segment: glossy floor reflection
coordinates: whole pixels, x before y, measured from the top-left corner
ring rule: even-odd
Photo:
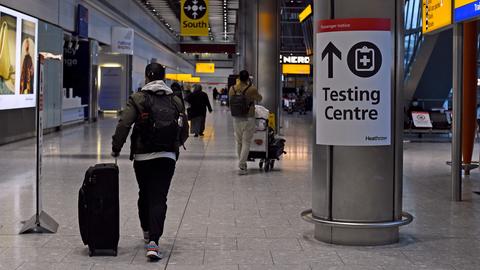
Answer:
[[[480,171],[474,171],[465,182],[465,202],[455,203],[450,201],[449,167],[444,162],[449,159],[450,147],[449,143],[405,143],[404,209],[416,216],[414,223],[401,229],[402,239],[399,244],[382,247],[346,247],[323,244],[312,239],[313,227],[299,219],[299,212],[311,207],[311,119],[294,115],[286,119],[284,127],[288,154],[270,174],[259,171],[256,164],[250,164],[251,172],[248,176],[237,176],[232,126],[228,112],[222,107],[216,107],[215,112],[209,116],[206,137],[189,139],[186,151],[182,152],[170,193],[166,227],[161,243],[164,259],[157,263],[148,263],[145,257],[136,207],[137,188],[131,163],[124,151],[120,161],[121,237],[118,257],[89,257],[80,239],[77,221],[77,195],[86,169],[96,162],[110,162],[110,139],[117,120],[110,118],[104,119],[94,124],[72,127],[45,137],[44,177],[43,188],[45,210],[61,224],[56,235],[18,235],[22,221],[30,217],[34,210],[34,151],[32,139],[0,147],[0,269],[96,269],[241,270],[386,269],[479,269],[476,262],[480,249],[480,198],[471,191],[479,190]]]

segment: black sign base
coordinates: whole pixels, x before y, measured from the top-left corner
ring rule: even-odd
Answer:
[[[40,233],[56,233],[59,225],[53,218],[46,213],[47,212],[42,211],[38,216],[38,214],[34,215],[31,219],[27,220],[24,225],[20,232],[20,234]]]

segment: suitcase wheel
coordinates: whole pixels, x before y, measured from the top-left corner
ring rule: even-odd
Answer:
[[[95,251],[91,249],[89,249],[89,257],[95,256]]]
[[[115,250],[114,248],[113,252],[113,256],[115,256],[116,257],[118,253],[116,248]]]

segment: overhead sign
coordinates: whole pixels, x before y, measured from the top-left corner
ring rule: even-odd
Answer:
[[[190,82],[190,80],[194,80],[195,82],[201,78],[199,77],[192,77],[192,74],[166,74],[165,78],[171,80],[182,81],[186,82]],[[193,79],[194,78],[196,79]]]
[[[304,74],[309,75],[311,72],[311,68],[310,64],[283,64],[282,67],[282,73],[285,74]]]
[[[280,63],[293,64],[310,64],[311,62],[311,60],[309,56],[285,56],[281,55],[280,58]]]
[[[201,78],[199,77],[192,77],[192,78],[187,81],[187,82],[192,83],[199,83],[201,82]]]
[[[328,145],[363,146],[391,145],[391,117],[392,65],[393,49],[390,19],[340,19],[338,20],[323,20],[318,22],[318,31],[316,35],[316,75],[317,79],[316,88],[317,97],[316,102],[317,135],[316,140],[317,144]]]
[[[425,33],[431,32],[442,28],[448,26],[452,24],[452,0],[423,0],[422,13],[422,32]]]
[[[118,27],[113,27],[112,30],[112,52],[114,52],[122,54],[133,55],[134,49],[134,30],[130,28]]]
[[[312,6],[309,4],[299,15],[299,21],[302,22],[309,16],[312,14]]]
[[[181,36],[208,36],[209,32],[209,25],[208,4],[208,0],[181,0]]]
[[[215,73],[215,64],[213,63],[197,63],[196,66],[196,73]]]
[[[454,20],[456,23],[459,22],[475,18],[476,17],[480,16],[480,1],[478,0],[455,0],[454,9]]]

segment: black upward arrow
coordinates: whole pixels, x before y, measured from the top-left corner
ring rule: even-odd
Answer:
[[[328,54],[328,78],[333,78],[333,57],[334,55],[338,57],[341,61],[342,57],[342,54],[336,46],[331,42],[329,42],[329,43],[326,47],[322,53],[322,61]]]

